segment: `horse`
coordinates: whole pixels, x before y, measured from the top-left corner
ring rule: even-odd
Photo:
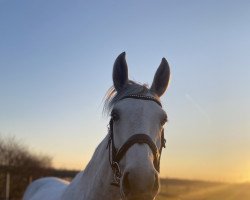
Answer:
[[[64,181],[58,178],[50,177],[38,179],[29,185],[24,194],[23,200],[124,200],[153,200],[158,195],[160,184],[159,179],[161,151],[165,146],[164,130],[163,127],[167,120],[167,114],[163,109],[159,98],[164,94],[168,86],[170,75],[170,68],[167,60],[163,58],[155,74],[151,87],[129,80],[128,75],[128,69],[125,51],[116,58],[113,67],[113,85],[106,94],[104,104],[104,112],[110,115],[109,130],[106,136],[96,149],[90,161],[84,170],[79,172],[71,182]]]

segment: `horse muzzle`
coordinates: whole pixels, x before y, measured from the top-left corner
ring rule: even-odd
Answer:
[[[123,176],[121,180],[121,186],[120,191],[123,198],[121,199],[128,200],[153,200],[157,194],[159,190],[159,180],[157,172],[148,173],[143,176],[138,176],[138,172],[137,174],[136,171],[126,171]]]

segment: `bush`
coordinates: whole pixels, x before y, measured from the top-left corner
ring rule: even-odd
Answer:
[[[12,136],[13,137],[8,137],[6,138],[0,137],[0,166],[15,167],[17,167],[21,169],[26,169],[26,170],[30,169],[39,168],[48,168],[52,167],[52,159],[50,156],[32,153],[27,146],[26,146],[16,139],[16,138]]]
[[[11,174],[10,175],[10,199],[20,199],[22,196],[26,188],[29,183],[31,176],[33,180],[46,175],[48,170],[52,167],[52,159],[50,156],[32,153],[29,148],[14,137],[4,137],[6,138],[0,136],[0,199],[4,199],[5,195],[6,177],[7,173]]]

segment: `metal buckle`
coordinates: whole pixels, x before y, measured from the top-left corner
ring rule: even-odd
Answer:
[[[113,173],[114,171],[113,178],[113,183],[112,181],[111,185],[119,187],[120,186],[121,172],[119,164],[117,162],[113,162],[112,165]]]

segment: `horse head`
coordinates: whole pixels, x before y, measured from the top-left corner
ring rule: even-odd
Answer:
[[[147,86],[138,84],[128,79],[128,68],[125,57],[125,53],[121,53],[117,58],[114,64],[113,71],[113,87],[107,96],[106,105],[110,112],[111,118],[109,135],[110,133],[109,143],[110,163],[114,173],[114,184],[119,185],[122,199],[130,200],[143,199],[150,200],[154,199],[158,192],[159,188],[159,181],[160,159],[161,151],[165,144],[164,133],[163,126],[167,120],[167,115],[161,106],[160,98],[166,90],[169,82],[170,72],[169,66],[167,61],[164,57],[155,74],[151,87],[149,89]]]

